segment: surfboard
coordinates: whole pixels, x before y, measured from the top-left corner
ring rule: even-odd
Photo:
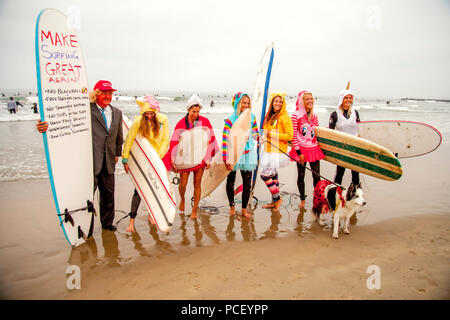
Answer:
[[[372,176],[381,179],[390,181],[397,180],[402,176],[402,168],[400,163],[393,153],[386,148],[380,145],[368,140],[342,132],[322,127],[315,127],[316,134],[318,143],[325,156],[325,160],[340,166]]]
[[[164,232],[169,232],[174,220],[176,213],[176,202],[173,190],[169,180],[169,176],[167,171],[163,162],[148,140],[138,134],[135,139],[130,152],[130,156],[128,160],[129,170],[129,176],[138,193],[148,210],[149,215],[156,224],[157,228]],[[126,137],[132,124],[132,122],[123,114],[122,130],[123,128],[123,136]]]
[[[229,136],[229,144],[228,148],[229,156],[229,163],[233,168],[239,160],[244,150],[250,134],[251,122],[251,109],[245,109],[236,120],[231,128]],[[230,172],[226,169],[226,165],[223,161],[223,157],[221,152],[217,152],[212,160],[210,168],[204,171],[203,178],[202,176],[201,198],[207,197],[220,185]]]
[[[73,246],[81,245],[93,232],[93,213],[88,211],[93,201],[93,164],[91,119],[88,84],[86,73],[86,69],[79,38],[75,30],[70,28],[67,17],[59,11],[54,9],[43,9],[37,19],[35,33],[35,46],[37,81],[40,116],[41,121],[47,121],[49,126],[47,132],[42,135],[43,139],[48,172],[54,201],[60,225],[68,242]]]
[[[373,121],[365,121],[358,123],[358,132],[361,137],[381,145],[388,149],[399,158],[406,158],[424,155],[437,149],[442,142],[442,135],[437,129],[430,125],[424,123],[400,120],[375,120]]]
[[[259,135],[262,136],[263,132],[262,127],[266,113],[266,108],[268,97],[268,93],[273,62],[274,56],[274,44],[270,43],[266,48],[258,67],[252,99],[252,111],[256,117],[257,124],[259,129]],[[257,166],[253,173],[251,188],[250,198],[252,200],[258,175],[261,147],[257,146]],[[242,185],[235,189],[235,194],[238,193],[238,190],[242,190]]]
[[[177,169],[188,169],[193,168],[202,163],[205,157],[207,151],[209,139],[209,135],[207,129],[203,127],[194,127],[193,129],[187,130],[183,132],[180,136],[178,145],[176,147],[176,153],[174,159],[174,163]]]

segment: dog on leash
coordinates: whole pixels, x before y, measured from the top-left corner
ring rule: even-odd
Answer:
[[[333,215],[333,238],[338,239],[339,225],[341,219],[345,219],[344,224],[344,233],[349,234],[348,228],[350,219],[357,210],[366,204],[366,203],[363,197],[363,191],[360,182],[357,186],[352,182],[345,192],[339,187],[325,180],[321,180],[316,186],[314,190],[313,207],[313,213],[316,215],[319,225],[324,226],[324,214],[331,211]]]

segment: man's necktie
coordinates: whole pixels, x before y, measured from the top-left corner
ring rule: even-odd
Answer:
[[[101,108],[102,117],[103,117],[107,131],[109,131],[108,125],[104,109],[105,108]]]

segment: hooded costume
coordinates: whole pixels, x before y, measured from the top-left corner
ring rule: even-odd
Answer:
[[[251,121],[252,125],[250,130],[251,136],[247,141],[244,151],[238,162],[235,166],[233,170],[234,171],[240,170],[251,171],[255,169],[257,164],[257,157],[256,148],[254,140],[258,140],[259,134],[255,115],[251,113]],[[238,108],[244,96],[248,96],[247,94],[240,92],[233,97],[232,106],[233,104],[234,112],[230,117],[225,120],[222,137],[222,154],[224,163],[227,163],[228,157],[229,134],[234,123],[239,117],[238,113]]]
[[[283,104],[277,117],[270,123],[264,122],[263,127],[264,131],[266,132],[267,140],[264,144],[264,151],[261,157],[261,167],[264,168],[278,169],[287,166],[289,163],[289,158],[283,153],[287,153],[288,141],[291,141],[293,137],[293,129],[292,122],[286,107],[285,93],[271,93],[269,101],[269,105],[271,105],[275,97],[280,96],[283,100]]]
[[[140,115],[135,118],[126,138],[122,154],[122,163],[127,163],[130,153],[131,148],[140,129],[142,117],[144,117],[144,113],[152,111],[155,112],[155,116],[160,128],[158,136],[154,137],[153,130],[149,129],[149,137],[144,137],[147,139],[158,154],[161,159],[168,152],[169,142],[169,136],[170,138],[168,120],[167,116],[159,113],[160,110],[159,103],[153,96],[147,95],[142,100],[136,100],[136,102],[140,108]],[[137,214],[141,199],[136,189],[135,188],[132,200],[129,215],[131,219],[135,219]]]
[[[280,200],[279,191],[278,169],[286,166],[290,163],[289,159],[285,153],[287,153],[288,141],[292,140],[293,132],[292,122],[286,108],[285,93],[272,93],[269,100],[269,104],[273,109],[272,102],[278,96],[284,100],[280,111],[277,117],[274,119],[264,122],[263,127],[266,133],[266,141],[264,145],[264,151],[262,152],[260,161],[262,170],[261,177],[272,195],[272,202],[274,203]]]
[[[151,129],[147,138],[147,139],[161,158],[163,158],[167,152],[169,147],[169,137],[170,137],[168,120],[167,116],[160,114],[159,102],[152,96],[145,96],[142,101],[136,100],[137,103],[140,107],[140,115],[135,118],[126,138],[122,155],[122,162],[126,164],[129,157],[130,151],[136,136],[138,134],[141,124],[141,120],[145,112],[154,111],[160,128],[159,133],[157,137],[155,137]]]
[[[292,148],[289,155],[298,162],[300,160],[296,150],[299,150],[301,154],[303,154],[305,158],[305,162],[314,162],[324,158],[324,154],[318,145],[314,130],[314,126],[319,126],[318,116],[314,113],[314,107],[310,111],[310,116],[309,118],[304,105],[303,98],[304,94],[309,93],[308,91],[300,91],[296,104],[297,108],[292,116],[293,130],[294,131],[292,143]]]
[[[346,88],[342,90],[339,94],[338,101],[338,109],[330,114],[329,125],[329,129],[335,129],[339,131],[344,132],[356,136],[358,135],[357,127],[357,123],[360,122],[359,113],[351,106],[347,111],[342,108],[341,107],[345,96],[350,95],[354,97],[354,93],[349,89],[350,83],[349,81]],[[334,182],[341,184],[345,171],[345,167],[337,166]],[[359,182],[359,172],[352,170],[352,181],[356,186]]]
[[[173,170],[171,163],[175,156],[177,150],[176,150],[181,134],[187,130],[191,130],[195,127],[203,127],[207,129],[209,137],[208,141],[208,145],[206,153],[202,163],[192,168],[178,170],[181,172],[189,172],[198,170],[198,169],[206,167],[207,163],[209,163],[219,148],[218,147],[214,132],[210,122],[207,118],[199,115],[192,125],[188,119],[188,114],[175,125],[174,131],[170,140],[169,151],[163,159],[163,161],[168,171],[169,170]],[[195,94],[188,99],[186,106],[187,111],[193,106],[197,105],[202,109],[202,100]]]
[[[343,101],[345,96],[350,95],[354,97],[354,93],[349,89],[349,82],[347,88],[340,91],[338,98],[338,110],[335,111],[330,115],[329,128],[334,129],[357,136],[358,135],[357,126],[357,122],[360,122],[359,113],[355,110],[354,110],[352,106],[346,111],[341,108]]]

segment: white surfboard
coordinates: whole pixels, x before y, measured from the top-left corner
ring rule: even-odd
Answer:
[[[193,129],[187,130],[183,132],[180,136],[178,145],[176,147],[176,153],[174,159],[174,163],[177,169],[188,169],[193,168],[202,163],[205,157],[207,151],[209,140],[209,134],[207,128],[203,127],[194,127]]]
[[[251,120],[251,109],[246,109],[235,121],[230,131],[229,138],[228,152],[229,154],[229,163],[233,168],[239,160],[244,150],[250,134]],[[217,152],[212,160],[210,168],[204,172],[202,179],[201,194],[201,198],[207,197],[209,195],[220,185],[230,172],[226,169],[226,165],[223,161],[222,152]]]
[[[164,232],[168,232],[173,223],[176,213],[176,202],[174,194],[165,165],[147,139],[138,134],[131,148],[130,155],[128,160],[129,170],[129,177],[147,208],[149,213],[159,230]],[[126,137],[132,124],[132,123],[124,114],[122,126],[123,132],[123,136]]]
[[[442,135],[437,129],[427,124],[418,122],[398,120],[376,120],[374,121],[365,121],[358,123],[358,132],[361,137],[381,145],[387,148],[399,158],[408,158],[427,154],[437,149],[442,141]]]
[[[41,121],[47,121],[49,125],[47,132],[43,134],[43,138],[49,176],[54,200],[60,223],[66,238],[73,247],[81,244],[92,234],[93,220],[93,214],[85,210],[88,203],[93,201],[93,165],[91,119],[88,84],[85,65],[78,35],[69,25],[67,17],[62,13],[54,9],[46,9],[41,11],[37,19],[35,44],[36,64],[40,115]]]
[[[263,55],[258,67],[252,100],[252,111],[256,118],[260,136],[264,133],[262,127],[267,110],[266,109],[272,68],[274,57],[274,43],[270,43],[267,47]],[[260,154],[262,150],[258,145],[257,150],[257,159],[258,163],[253,173],[251,188],[250,200],[252,199],[258,177]],[[235,194],[242,190],[243,184],[235,189]],[[252,203],[249,200],[249,205]]]

